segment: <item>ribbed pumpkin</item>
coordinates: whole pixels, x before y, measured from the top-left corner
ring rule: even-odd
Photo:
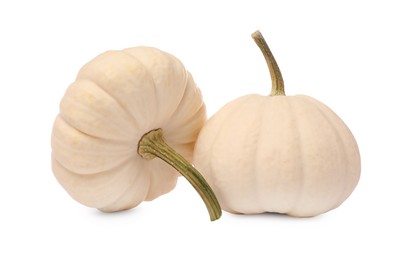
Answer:
[[[198,134],[206,119],[206,109],[199,89],[194,82],[192,77],[179,60],[172,55],[151,47],[136,47],[117,51],[108,51],[93,59],[80,70],[74,83],[69,86],[60,104],[60,112],[55,121],[52,133],[52,169],[58,181],[75,200],[87,206],[109,212],[132,208],[145,200],[151,200],[170,191],[175,187],[178,175],[175,169],[161,160],[147,160],[159,155],[154,153],[150,154],[140,152],[142,138],[148,135],[148,141],[159,139],[159,143],[165,142],[183,156],[181,167],[187,162],[183,159],[192,160],[194,144]]]
[[[217,196],[224,210],[234,213],[252,214],[266,212],[274,212],[303,217],[314,216],[328,211],[337,207],[347,199],[357,185],[360,175],[360,156],[357,144],[350,130],[340,118],[327,106],[311,97],[302,95],[292,96],[285,96],[283,79],[276,62],[259,31],[252,35],[263,52],[270,69],[273,85],[272,93],[268,96],[252,94],[237,99],[227,104],[211,118],[207,122],[201,131],[195,149],[195,166],[202,172]]]

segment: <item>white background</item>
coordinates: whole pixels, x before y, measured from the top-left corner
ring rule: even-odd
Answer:
[[[1,132],[0,225],[0,259],[371,259],[405,259],[405,176],[404,100],[405,78],[405,10],[400,1],[254,1],[119,1],[16,1],[0,2],[0,106]],[[50,168],[50,134],[60,99],[82,65],[105,50],[142,45],[154,46],[176,55],[193,75],[202,90],[210,116],[226,103],[242,95],[253,93],[268,95],[271,84],[264,59],[250,36],[257,28],[261,30],[277,59],[284,77],[287,95],[304,94],[312,96],[328,105],[347,123],[358,141],[362,158],[362,175],[358,186],[351,196],[341,207],[319,217],[302,219],[270,214],[250,216],[236,216],[225,212],[220,220],[211,223],[202,202],[194,190],[182,178],[174,191],[152,202],[143,203],[135,209],[115,214],[104,214],[74,202],[56,181]]]

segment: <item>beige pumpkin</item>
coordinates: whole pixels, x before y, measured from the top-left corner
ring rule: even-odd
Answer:
[[[355,139],[347,126],[330,108],[311,97],[302,95],[292,96],[285,96],[283,80],[275,60],[260,33],[256,32],[252,35],[264,54],[269,66],[273,82],[273,89],[270,96],[248,95],[235,100],[227,104],[208,121],[201,131],[195,149],[195,166],[202,172],[217,196],[224,210],[234,213],[252,214],[266,212],[274,212],[303,217],[314,216],[328,211],[337,207],[348,198],[357,185],[360,175],[360,155]]]
[[[206,119],[206,109],[199,89],[194,82],[192,77],[179,60],[170,54],[151,47],[137,47],[116,51],[108,51],[98,56],[87,64],[80,70],[74,83],[69,86],[60,104],[60,112],[55,121],[52,133],[52,168],[55,176],[59,182],[74,199],[87,206],[110,212],[133,208],[143,201],[149,201],[172,190],[175,186],[179,175],[175,169],[183,168],[188,179],[192,175],[198,177],[197,189],[204,200],[207,195],[212,199],[206,203],[215,203],[215,198],[210,192],[210,188],[186,160],[192,160],[194,144],[198,134]],[[163,160],[152,160],[156,155]],[[198,185],[205,185],[202,190]],[[153,147],[160,144],[161,148]]]

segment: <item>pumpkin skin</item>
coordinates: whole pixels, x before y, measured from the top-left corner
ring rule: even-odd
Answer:
[[[151,47],[136,47],[122,50],[105,52],[88,63],[80,70],[74,83],[69,86],[60,104],[60,112],[54,123],[51,140],[52,150],[52,169],[57,180],[73,198],[84,205],[108,212],[117,211],[133,208],[143,201],[152,200],[170,191],[175,187],[179,173],[161,160],[145,160],[137,152],[139,141],[143,135],[154,129],[163,128],[166,142],[188,160],[192,160],[194,146],[198,133],[206,119],[206,109],[199,89],[194,82],[192,77],[179,60],[170,54]]]
[[[358,183],[360,175],[360,158],[358,146],[352,134],[346,125],[329,107],[310,97],[302,95],[292,96],[273,96],[247,95],[229,103],[208,120],[199,135],[195,150],[195,165],[202,173],[214,191],[223,209],[232,213],[253,214],[267,212],[275,212],[300,217],[315,216],[335,208],[348,198]]]

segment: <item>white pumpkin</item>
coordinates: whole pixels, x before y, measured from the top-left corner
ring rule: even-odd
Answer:
[[[271,96],[249,95],[237,99],[227,104],[208,121],[200,132],[195,149],[195,165],[202,173],[215,192],[223,209],[233,213],[252,214],[266,212],[274,212],[303,217],[314,216],[328,211],[337,207],[348,198],[357,185],[360,175],[360,155],[355,139],[347,126],[330,108],[311,97],[302,95],[292,96],[285,96],[282,77],[275,60],[260,33],[256,32],[252,35],[264,54],[269,66],[273,82],[273,88]]]
[[[52,134],[52,168],[55,176],[59,182],[74,199],[87,206],[96,208],[107,212],[125,210],[136,206],[143,201],[149,201],[172,190],[175,186],[179,175],[174,168],[160,160],[145,160],[161,155],[155,151],[149,156],[138,152],[140,142],[149,133],[156,132],[160,138],[159,143],[163,144],[163,135],[166,142],[188,160],[192,160],[194,144],[197,136],[206,119],[206,109],[199,89],[194,82],[191,75],[176,57],[152,47],[137,47],[116,51],[108,51],[98,56],[87,64],[80,70],[74,83],[69,86],[60,104],[60,112],[55,121]],[[180,166],[187,164],[187,160],[181,160]]]

